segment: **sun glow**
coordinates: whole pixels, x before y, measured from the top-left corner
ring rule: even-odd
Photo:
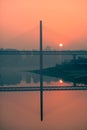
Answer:
[[[63,43],[59,43],[59,47],[62,47],[63,45]]]
[[[63,82],[62,78],[61,80],[60,78],[59,83],[62,84]]]

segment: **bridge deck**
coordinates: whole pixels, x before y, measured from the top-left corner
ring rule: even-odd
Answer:
[[[63,51],[65,50],[61,51],[42,51],[43,55],[61,55],[59,54],[64,55],[87,55],[87,50],[83,51],[77,50],[79,51],[76,51],[72,50],[74,51],[68,50]],[[31,50],[25,51],[11,51],[3,50],[5,51],[0,51],[0,55],[40,55],[40,51],[29,51]]]

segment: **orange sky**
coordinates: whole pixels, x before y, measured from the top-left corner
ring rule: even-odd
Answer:
[[[10,48],[27,49],[33,49],[31,48],[37,49],[39,46],[39,40],[37,40],[39,36],[37,34],[39,26],[39,22],[41,18],[43,20],[44,38],[44,44],[45,46],[49,45],[53,48],[57,48],[57,44],[60,42],[62,42],[64,44],[63,49],[87,49],[87,44],[86,46],[87,40],[87,0],[42,0],[44,1],[38,0],[1,0],[0,3],[0,31],[0,47]],[[25,34],[26,36],[25,39],[22,36],[23,39],[20,40],[20,38],[12,41],[11,39],[13,39],[23,33],[33,29],[35,27],[37,27],[35,31],[35,40],[32,41],[32,40],[34,36],[30,36],[30,33],[32,33],[32,32],[29,32],[29,36],[28,34]],[[27,43],[26,41],[26,40],[27,38]],[[34,34],[34,29],[33,31]]]

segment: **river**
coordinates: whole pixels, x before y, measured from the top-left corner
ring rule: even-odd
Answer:
[[[87,91],[74,91],[70,90],[72,91],[44,91],[43,94],[43,102],[44,118],[42,122],[40,120],[40,93],[35,91],[36,92],[0,92],[0,130],[87,130]],[[19,72],[14,70],[10,71],[6,69],[5,72],[2,68],[1,82],[0,86],[6,87],[7,86],[17,86],[15,87],[24,86],[39,86],[39,75],[25,72]],[[46,76],[45,78],[44,76],[44,86],[64,86],[73,85],[73,83],[63,81],[62,79],[52,78]]]

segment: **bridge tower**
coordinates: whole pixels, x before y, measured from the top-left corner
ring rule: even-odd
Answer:
[[[42,73],[43,65],[43,54],[42,50],[43,52],[42,39],[42,21],[40,21],[40,117],[42,122],[43,120],[43,77]]]

